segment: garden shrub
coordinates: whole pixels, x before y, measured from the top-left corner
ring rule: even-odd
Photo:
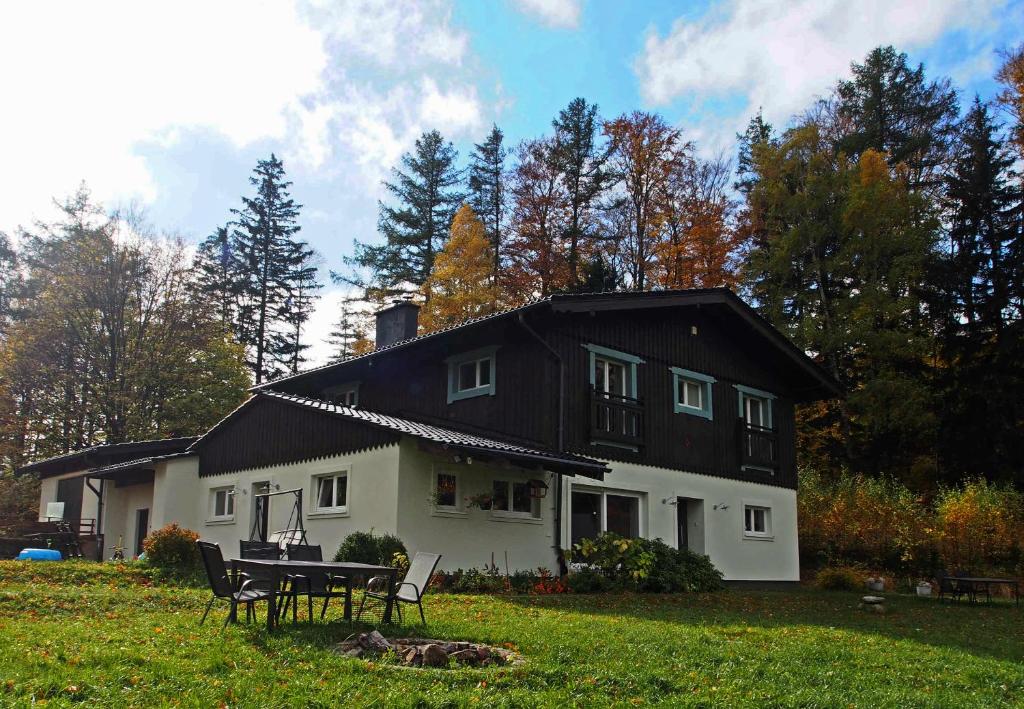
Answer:
[[[669,546],[660,539],[647,542],[654,555],[654,562],[648,575],[639,583],[639,590],[649,592],[665,593],[684,592],[703,592],[722,589],[722,574],[711,562],[708,556],[696,553],[688,549],[676,549]]]
[[[174,522],[152,532],[143,541],[146,563],[163,571],[184,575],[194,575],[200,571],[201,560],[196,541],[201,537],[197,532],[181,527]]]
[[[612,583],[608,577],[603,573],[591,568],[582,568],[578,570],[570,572],[566,578],[566,585],[569,591],[573,593],[597,593],[609,591],[612,587]]]
[[[376,565],[392,566],[396,554],[401,554],[408,560],[408,553],[405,546],[397,536],[390,534],[376,536],[371,532],[354,532],[348,535],[341,543],[334,557],[334,561],[344,561]]]
[[[674,549],[659,539],[626,538],[606,531],[594,539],[585,539],[573,547],[572,557],[575,562],[585,564],[605,577],[609,587],[660,593],[713,591],[722,587],[722,575],[712,564],[709,558],[691,551]],[[586,585],[590,579],[578,579],[576,585]],[[573,580],[568,583],[573,588]]]
[[[1021,493],[1008,486],[991,484],[982,479],[965,483],[962,487],[942,490],[935,503],[939,553],[946,569],[980,572],[990,568],[1012,570],[1020,564],[1024,538],[1022,527],[1024,523],[1024,506]]]
[[[860,567],[846,566],[830,566],[819,571],[816,577],[816,582],[819,587],[825,590],[832,590],[855,591],[864,589],[867,574]]]

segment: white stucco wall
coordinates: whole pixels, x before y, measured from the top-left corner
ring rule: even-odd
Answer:
[[[195,498],[201,488],[198,472],[198,456],[172,458],[157,465],[154,478],[153,507],[151,514],[151,529],[158,529],[172,522],[193,530],[197,529],[203,520],[199,515]]]
[[[47,503],[57,501],[57,494],[58,480],[81,476],[84,471],[73,472],[46,478],[41,480],[40,491],[39,519],[45,519]],[[83,484],[81,516],[84,519],[96,519],[98,506],[98,496],[90,490],[87,484]],[[99,487],[98,481],[93,481],[94,487]]]
[[[796,490],[646,466],[609,462],[612,472],[601,482],[578,478],[566,480],[563,536],[567,546],[571,538],[570,517],[571,488],[575,486],[591,489],[619,490],[641,494],[640,511],[642,536],[662,539],[672,547],[678,544],[677,509],[673,502],[679,497],[703,500],[703,519],[689,519],[691,546],[703,543],[704,551],[727,580],[799,581]],[[744,532],[744,504],[769,507],[771,511],[771,536],[766,538],[748,536]]]
[[[146,533],[152,530],[153,500],[154,483],[150,482],[118,487],[109,481],[104,483],[104,502],[102,527],[104,534],[104,559],[110,558],[120,537],[126,559],[135,556],[136,512],[140,509],[150,509],[150,521]]]
[[[545,568],[557,570],[554,546],[554,486],[551,475],[508,466],[455,462],[453,457],[443,457],[422,452],[414,441],[407,439],[401,445],[398,533],[411,554],[420,551],[440,553],[442,557],[439,568],[449,570],[481,567],[493,561],[504,571],[506,551],[509,570]],[[545,479],[550,489],[546,498],[539,500],[539,518],[529,519],[507,517],[490,511],[467,507],[464,500],[467,496],[491,492],[493,480],[524,481],[533,478]],[[453,511],[438,511],[431,498],[435,473],[456,473],[458,484],[457,495],[460,507]]]
[[[343,537],[355,531],[395,532],[397,528],[399,452],[399,445],[381,448],[306,462],[264,467],[198,479],[194,487],[181,485],[182,493],[191,499],[191,517],[196,522],[188,526],[199,532],[204,540],[219,543],[226,558],[238,555],[240,539],[249,539],[254,512],[252,493],[254,484],[269,481],[273,487],[283,490],[302,488],[305,525],[308,543],[321,545],[326,558],[332,558]],[[348,472],[348,511],[344,513],[317,514],[314,510],[314,476],[341,471]],[[211,490],[228,485],[236,489],[234,516],[231,521],[211,521],[209,511]],[[284,530],[295,499],[290,494],[272,498],[269,523],[269,532]],[[175,501],[175,507],[184,519],[187,511]],[[165,516],[167,522],[175,520]]]

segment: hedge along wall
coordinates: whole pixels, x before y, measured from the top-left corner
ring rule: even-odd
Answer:
[[[1011,487],[973,479],[956,488],[943,489],[930,498],[918,495],[895,480],[844,474],[835,479],[827,479],[815,472],[801,471],[798,498],[801,559],[804,565],[815,567],[836,563],[860,563],[876,569],[898,573],[930,575],[941,569],[1018,574],[1024,570],[1024,494]]]

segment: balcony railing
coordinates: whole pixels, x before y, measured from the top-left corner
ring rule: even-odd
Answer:
[[[591,440],[602,441],[637,446],[643,442],[644,434],[644,408],[641,402],[635,398],[591,390]]]
[[[741,465],[775,470],[778,466],[778,456],[777,435],[774,429],[750,424],[740,419],[738,423],[740,456]]]

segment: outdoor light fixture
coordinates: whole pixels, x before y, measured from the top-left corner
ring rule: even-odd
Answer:
[[[537,499],[541,499],[545,497],[548,491],[548,485],[543,480],[537,479],[532,479],[528,481],[529,494],[531,498]]]

